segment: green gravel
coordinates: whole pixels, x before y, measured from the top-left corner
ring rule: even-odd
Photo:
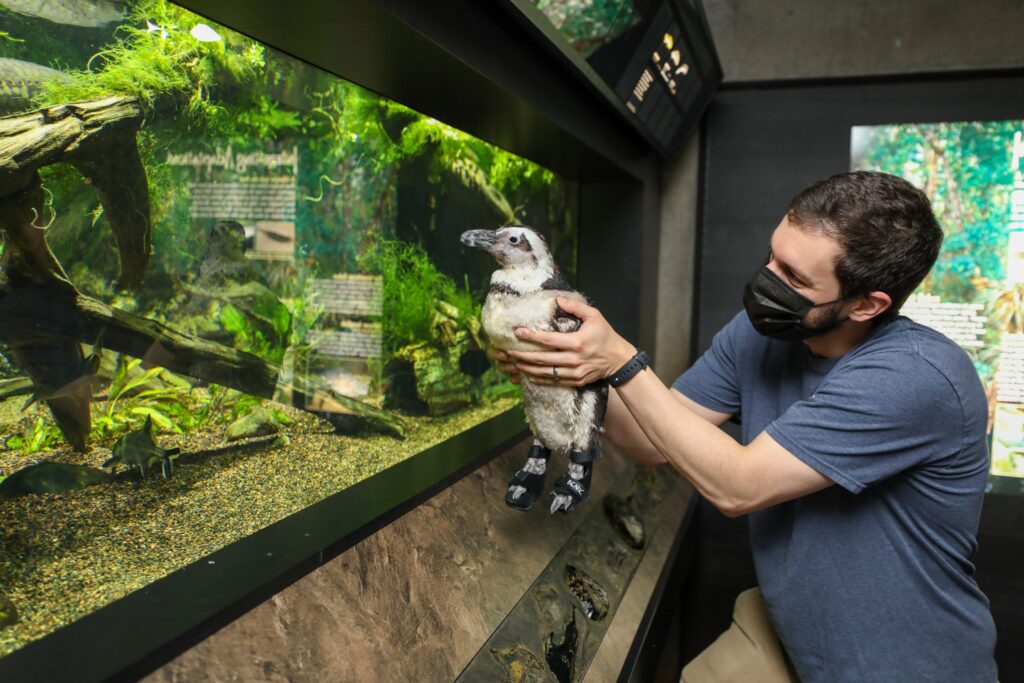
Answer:
[[[223,425],[185,435],[158,435],[161,447],[180,446],[184,452],[171,480],[164,480],[157,469],[143,482],[121,478],[112,483],[61,494],[36,494],[0,501],[0,595],[14,603],[20,618],[17,624],[0,628],[0,657],[227,545],[513,407],[517,400],[509,398],[481,405],[444,417],[403,416],[410,429],[405,441],[383,436],[348,437],[336,435],[329,424],[308,413],[274,404],[295,421],[283,430],[290,443],[276,447],[274,436],[226,445]],[[75,453],[66,447],[25,457],[13,451],[0,451],[0,471],[5,474],[43,459],[98,466],[109,456],[109,448],[91,446],[86,453]],[[21,400],[0,401],[0,424],[20,410]]]

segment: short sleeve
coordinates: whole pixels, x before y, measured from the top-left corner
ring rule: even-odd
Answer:
[[[917,353],[894,351],[867,356],[836,368],[810,397],[794,404],[766,428],[767,433],[796,457],[854,494],[895,474],[923,464],[957,456],[963,447],[965,416],[958,392],[944,374]]]
[[[713,411],[730,414],[739,413],[741,402],[739,366],[739,350],[743,343],[743,325],[750,326],[745,313],[741,312],[714,336],[711,346],[691,367],[672,383],[672,387],[699,404]]]

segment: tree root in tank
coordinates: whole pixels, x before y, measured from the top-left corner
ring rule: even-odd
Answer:
[[[12,352],[33,383],[36,395],[47,403],[67,442],[80,451],[90,430],[91,366],[82,353],[80,343],[93,344],[102,334],[104,347],[186,375],[264,398],[280,397],[279,368],[253,355],[175,331],[165,325],[110,307],[78,291],[49,247],[43,222],[44,198],[38,170],[45,165],[61,162],[72,164],[96,187],[103,209],[114,232],[119,251],[121,287],[134,288],[142,281],[151,252],[151,232],[147,181],[134,136],[144,117],[138,101],[128,97],[112,97],[55,106],[0,119],[0,232],[5,244],[0,262],[0,338],[11,346]],[[300,377],[288,387],[303,407],[308,394],[325,393],[351,414],[323,415],[339,429],[369,428],[402,437],[405,429],[395,416]]]

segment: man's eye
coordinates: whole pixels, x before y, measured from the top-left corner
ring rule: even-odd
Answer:
[[[512,244],[517,244],[519,241],[519,237],[515,235],[509,237],[509,242]]]

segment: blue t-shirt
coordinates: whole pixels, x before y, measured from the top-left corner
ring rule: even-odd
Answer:
[[[972,577],[977,530],[989,463],[986,444],[987,402],[977,374],[967,355],[944,335],[903,317],[877,325],[868,338],[839,359],[814,359],[802,343],[782,342],[757,334],[743,311],[714,337],[712,347],[672,386],[710,410],[739,415],[744,445],[765,431],[792,454],[839,485],[750,514],[753,555],[759,582],[775,628],[803,683],[913,683],[917,681],[992,683],[997,679],[994,658],[995,632],[988,601]]]

